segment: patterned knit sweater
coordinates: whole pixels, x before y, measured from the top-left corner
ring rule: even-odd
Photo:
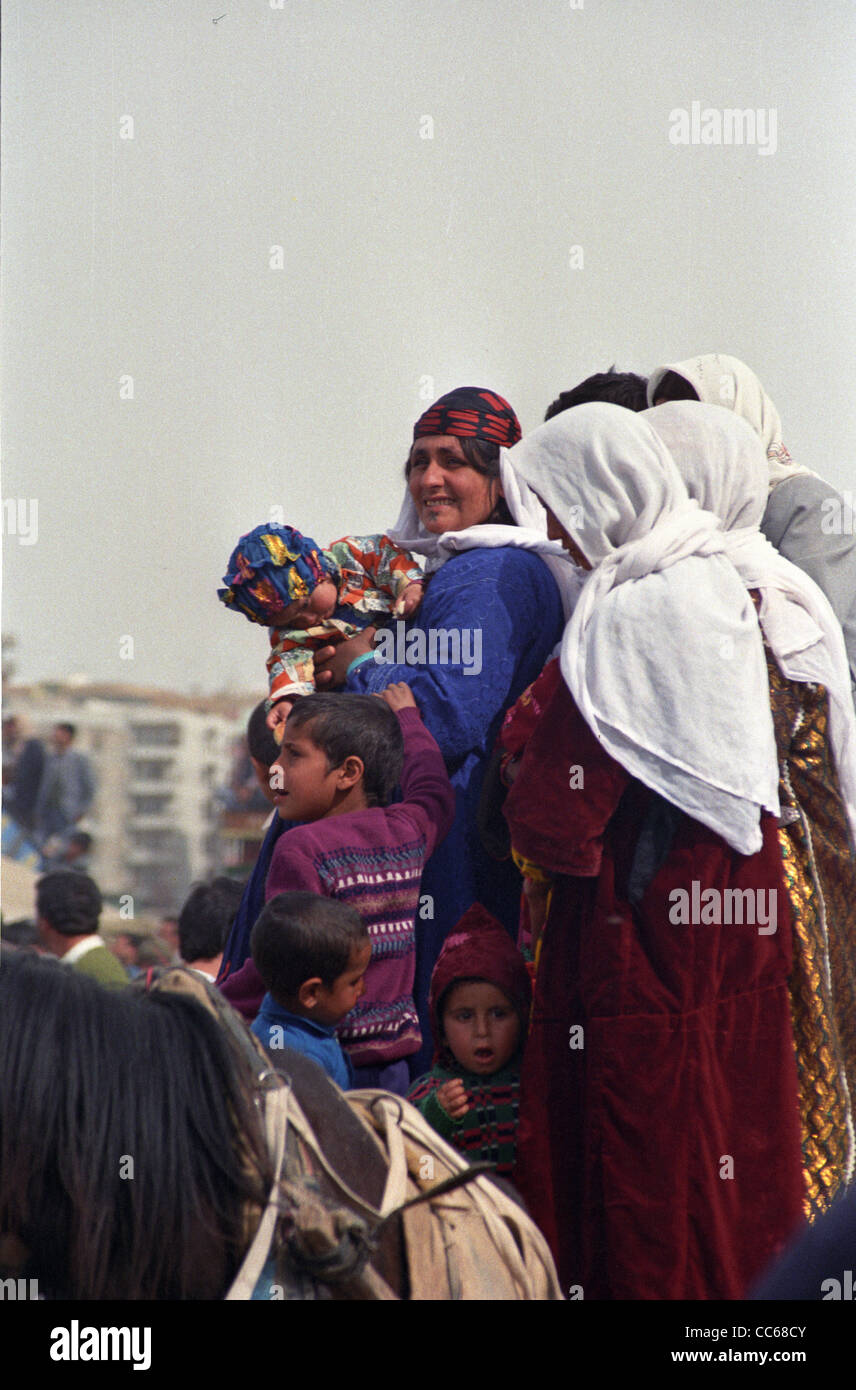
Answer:
[[[509,1175],[515,1165],[520,1091],[520,1054],[504,1068],[487,1077],[474,1074],[458,1066],[445,1067],[437,1065],[413,1084],[407,1096],[436,1131],[471,1162],[485,1161],[495,1164],[498,1175]],[[471,1106],[464,1116],[457,1120],[451,1118],[437,1100],[436,1092],[445,1082],[457,1078],[463,1080]]]
[[[283,891],[303,890],[338,899],[357,909],[367,926],[372,944],[372,955],[366,976],[366,993],[336,1029],[355,1066],[382,1066],[412,1054],[421,1044],[421,1033],[413,998],[415,935],[418,929],[421,874],[426,860],[451,827],[454,816],[454,795],[439,749],[414,708],[397,712],[406,747],[401,780],[402,802],[339,815],[294,827],[282,834],[275,845],[265,888],[266,901]],[[222,985],[223,992],[245,1016],[255,1017],[266,989],[251,959]]]

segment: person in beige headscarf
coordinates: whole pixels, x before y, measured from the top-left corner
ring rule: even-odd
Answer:
[[[839,493],[826,481],[794,460],[783,442],[779,413],[754,372],[739,359],[723,354],[706,354],[658,368],[648,379],[649,406],[672,400],[694,400],[731,409],[753,427],[766,449],[769,471],[769,494],[760,532],[789,560],[807,573],[824,592],[843,630],[848,657],[853,698],[856,704],[856,528],[852,514]]]
[[[794,951],[790,977],[791,1005],[798,1065],[806,1216],[811,1219],[824,1212],[856,1175],[853,1103],[856,1098],[856,728],[842,631],[821,591],[807,575],[781,556],[761,535],[758,527],[767,496],[767,460],[759,438],[746,422],[718,406],[681,401],[661,404],[643,415],[665,445],[692,498],[723,521],[726,554],[757,603],[766,650],[780,777],[781,816],[778,832],[791,911]]]

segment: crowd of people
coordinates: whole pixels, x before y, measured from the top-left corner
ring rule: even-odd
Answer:
[[[639,375],[601,372],[552,402],[543,425],[524,437],[512,407],[492,390],[462,387],[437,400],[414,425],[400,516],[386,532],[320,545],[291,526],[260,525],[236,544],[219,595],[227,607],[268,628],[268,694],[251,716],[248,737],[254,777],[274,811],[254,868],[239,894],[198,886],[178,919],[182,959],[215,983],[286,1072],[290,1048],[306,1054],[343,1089],[377,1087],[409,1099],[452,1146],[514,1184],[551,1247],[563,1288],[588,1299],[742,1298],[797,1233],[845,1198],[856,1165],[856,539],[835,489],[788,454],[778,413],[752,370],[731,356],[707,355]],[[37,917],[44,947],[79,970],[104,971],[91,879],[61,871],[40,881]],[[34,827],[50,812],[79,819],[83,779],[70,775],[67,744],[41,774],[46,791],[30,797]],[[216,919],[219,948],[201,928]]]

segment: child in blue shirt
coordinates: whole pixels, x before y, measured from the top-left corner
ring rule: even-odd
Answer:
[[[251,938],[252,958],[267,990],[252,1030],[272,1053],[289,1046],[311,1057],[343,1090],[354,1086],[352,1065],[336,1037],[335,1025],[350,1011],[365,991],[365,975],[372,952],[369,934],[358,911],[339,900],[301,891],[282,892],[268,901],[253,928]]]

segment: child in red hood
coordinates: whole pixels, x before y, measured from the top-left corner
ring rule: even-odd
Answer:
[[[522,1047],[528,1026],[531,986],[525,962],[501,924],[478,903],[470,908],[446,940],[432,975],[429,1001],[435,1046],[434,1067],[412,1085],[407,1097],[439,1133],[472,1162],[487,1161],[495,1164],[498,1174],[510,1174],[515,1162],[519,1105],[519,1082]]]

